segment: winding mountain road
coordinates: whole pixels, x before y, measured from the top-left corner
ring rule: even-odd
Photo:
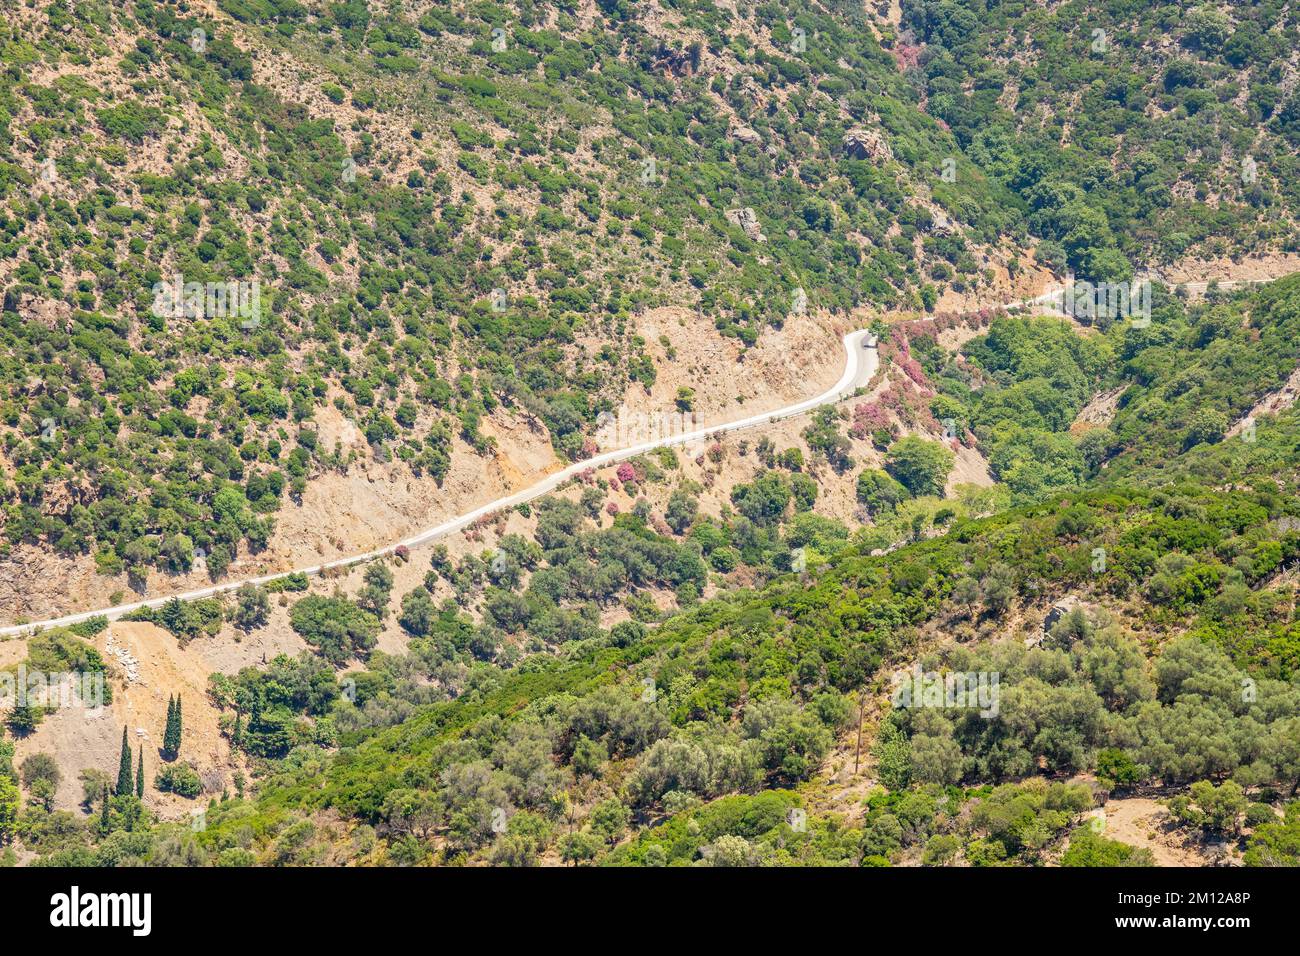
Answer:
[[[101,616],[111,621],[141,609],[160,607],[172,600],[190,601],[230,593],[245,584],[262,585],[297,573],[312,576],[395,553],[400,548],[413,549],[460,531],[486,515],[518,506],[545,495],[587,470],[620,462],[656,448],[709,440],[715,436],[777,422],[849,397],[873,378],[880,363],[873,335],[867,330],[857,330],[842,337],[846,360],[845,370],[835,385],[820,394],[773,411],[760,413],[731,421],[606,452],[572,464],[511,495],[502,497],[392,544],[377,549],[315,565],[231,581],[191,591],[37,621],[0,627],[0,638],[35,633],[47,628],[68,626]],[[993,309],[1045,307],[1059,312],[1063,287],[1056,287],[1037,297],[986,307]]]
[[[872,379],[880,363],[873,336],[866,330],[858,330],[844,336],[842,342],[846,357],[845,370],[835,385],[818,395],[775,410],[602,453],[570,465],[513,494],[500,498],[394,543],[381,548],[315,565],[227,582],[195,590],[28,623],[0,628],[0,637],[30,634],[47,628],[68,626],[101,616],[114,620],[138,610],[159,607],[174,599],[188,601],[212,597],[231,592],[246,584],[262,585],[293,574],[318,575],[333,568],[340,568],[392,554],[400,548],[413,549],[460,531],[486,515],[512,508],[547,494],[584,471],[620,462],[656,448],[709,440],[715,436],[782,420],[849,397]]]

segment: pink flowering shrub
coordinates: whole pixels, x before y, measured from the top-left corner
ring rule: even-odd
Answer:
[[[888,429],[892,427],[888,413],[878,402],[858,404],[854,409],[852,423],[849,429],[850,435],[856,439],[863,440],[879,429]]]
[[[931,412],[925,399],[915,388],[910,381],[902,381],[890,385],[882,394],[879,400],[880,404],[894,412],[907,428],[941,431],[941,427]]]
[[[905,374],[916,384],[927,391],[931,390],[930,384],[919,362],[909,355],[901,363],[901,367]]]

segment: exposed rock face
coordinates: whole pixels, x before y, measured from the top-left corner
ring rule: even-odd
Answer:
[[[846,132],[843,138],[843,144],[846,151],[850,156],[859,159],[869,159],[880,162],[892,159],[892,151],[882,134],[877,131],[855,128]]]
[[[1044,619],[1041,633],[1028,639],[1027,643],[1032,646],[1042,644],[1050,635],[1052,628],[1063,618],[1075,610],[1086,607],[1085,603],[1074,595],[1066,595],[1052,605]]]
[[[1045,617],[1042,630],[1044,635],[1050,633],[1051,628],[1063,617],[1079,606],[1079,601],[1074,595],[1067,595],[1053,605]]]
[[[16,311],[25,318],[36,322],[51,330],[67,330],[71,324],[72,307],[62,300],[41,299],[25,293],[19,297]]]
[[[760,147],[762,153],[777,163],[778,168],[784,168],[785,164],[781,158],[781,151],[775,142],[765,142],[762,134],[747,126],[737,126],[730,130],[729,135],[739,143]]]
[[[958,232],[957,228],[945,213],[940,210],[935,210],[933,214],[932,231],[942,234],[952,234]]]
[[[742,208],[726,210],[725,215],[728,220],[741,228],[750,239],[757,242],[766,242],[766,237],[762,232],[755,211],[751,206]]]

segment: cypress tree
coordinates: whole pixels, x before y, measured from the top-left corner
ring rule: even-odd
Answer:
[[[175,759],[179,745],[178,724],[178,707],[176,698],[169,696],[169,701],[165,728],[163,736],[162,749],[164,757],[169,760]]]
[[[183,732],[183,722],[182,703],[179,693],[176,698],[175,734],[173,751],[175,755],[178,755],[181,748]]]
[[[141,799],[143,798],[144,788],[143,745],[139,749],[139,757],[136,775],[136,796]]]
[[[108,832],[110,824],[109,790],[107,784],[104,784],[102,792],[102,805],[100,822],[101,828],[104,833]]]
[[[130,755],[127,729],[124,725],[122,737],[122,745],[117,783],[115,793],[120,796],[129,795],[132,791],[133,782],[132,763]]]

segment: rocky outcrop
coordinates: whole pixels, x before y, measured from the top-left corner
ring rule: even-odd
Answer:
[[[954,234],[959,231],[956,226],[947,215],[941,210],[933,210],[933,216],[931,228],[933,232],[940,234]]]
[[[748,238],[756,242],[766,242],[766,237],[762,232],[753,207],[744,207],[725,211],[725,215],[728,220],[742,229]]]
[[[892,151],[884,137],[879,131],[860,128],[855,128],[846,132],[843,137],[843,145],[846,151],[851,157],[859,159],[870,159],[878,162],[882,162],[892,159]]]

